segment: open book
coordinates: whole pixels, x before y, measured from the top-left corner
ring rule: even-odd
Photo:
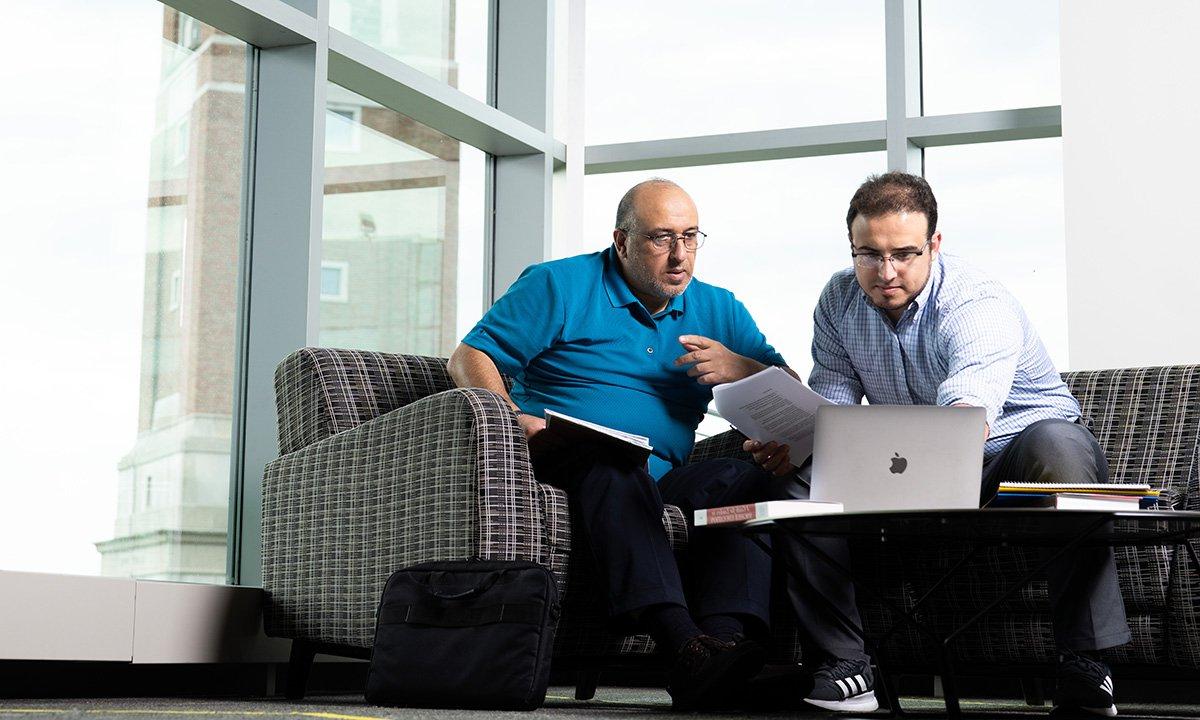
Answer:
[[[644,464],[653,448],[647,437],[625,432],[563,414],[552,410],[545,409],[546,431],[562,439],[589,443],[609,451],[636,464]]]
[[[763,442],[772,441],[790,446],[790,459],[797,467],[812,453],[815,419],[817,406],[833,404],[779,367],[770,367],[753,375],[735,382],[715,386],[713,393],[717,411],[736,428],[749,438]]]

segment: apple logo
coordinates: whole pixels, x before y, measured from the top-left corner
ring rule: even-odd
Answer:
[[[900,457],[898,451],[891,460],[890,472],[894,474],[901,474],[906,470],[908,462],[906,458]]]

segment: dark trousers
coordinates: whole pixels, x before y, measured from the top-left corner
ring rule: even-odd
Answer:
[[[1081,548],[1060,558],[1046,573],[1057,647],[1078,650],[1096,650],[1123,644],[1131,639],[1117,577],[1113,551],[1108,548]],[[1000,482],[1102,483],[1108,481],[1107,462],[1096,440],[1084,426],[1064,420],[1051,419],[1034,422],[1019,433],[1002,451],[984,463],[980,504],[992,499]],[[791,541],[776,537],[802,578],[788,577],[788,595],[810,643],[818,650],[837,657],[865,659],[862,642],[825,607],[816,594],[824,595],[861,628],[853,587],[818,558]],[[808,497],[807,483],[812,471],[809,462],[792,478],[779,478],[772,488],[772,496],[781,498]],[[846,567],[850,565],[849,545],[843,540],[833,538],[812,538],[821,549]]]
[[[693,509],[759,501],[767,496],[770,476],[752,464],[732,459],[718,459],[674,469],[656,482],[644,469],[610,461],[591,451],[575,451],[570,457],[554,456],[534,461],[538,480],[566,490],[575,533],[575,549],[589,554],[601,583],[610,615],[622,625],[634,619],[647,607],[667,603],[686,606],[696,620],[711,615],[739,615],[751,620],[746,629],[753,634],[765,633],[769,623],[770,557],[742,534],[724,529],[691,533]],[[662,523],[663,502],[679,506],[688,522],[689,536],[687,547],[673,553]]]

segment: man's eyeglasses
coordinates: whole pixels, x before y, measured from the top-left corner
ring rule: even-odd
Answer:
[[[655,234],[636,233],[627,231],[627,234],[636,235],[647,239],[649,247],[658,254],[669,252],[673,249],[676,242],[681,242],[687,251],[694,252],[703,244],[708,235],[698,230],[692,230],[679,235],[664,232]]]
[[[885,261],[889,261],[894,269],[905,269],[915,258],[923,255],[930,243],[928,239],[920,251],[902,251],[887,255],[881,255],[873,251],[855,252],[851,254],[857,268],[867,270],[877,270],[881,269]]]

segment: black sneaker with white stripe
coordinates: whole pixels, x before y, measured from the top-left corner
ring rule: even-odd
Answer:
[[[1112,717],[1118,714],[1113,698],[1113,683],[1110,669],[1100,661],[1066,650],[1060,656],[1057,674],[1057,687],[1054,699],[1054,709],[1052,715],[1056,717],[1074,717],[1092,715]]]
[[[873,689],[873,678],[869,663],[865,661],[848,659],[832,659],[823,663],[813,675],[813,688],[804,702],[823,709],[842,712],[870,712],[878,709],[879,705]]]

